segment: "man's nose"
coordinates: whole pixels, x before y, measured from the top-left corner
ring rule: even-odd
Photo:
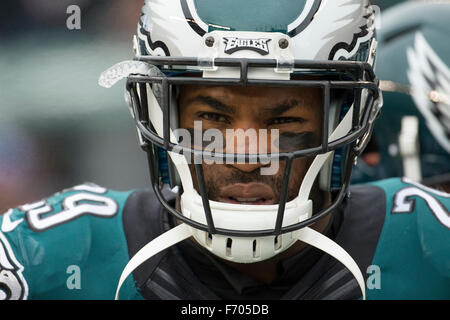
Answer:
[[[267,154],[268,152],[267,135],[261,133],[260,128],[250,123],[241,123],[241,125],[227,132],[226,139],[226,153],[230,154],[249,155]],[[244,157],[239,157],[228,164],[237,169],[243,172],[252,172],[266,165],[256,161],[258,157],[253,157],[249,159],[245,159]]]

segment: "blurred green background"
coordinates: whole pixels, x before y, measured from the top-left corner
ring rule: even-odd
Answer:
[[[104,89],[97,84],[100,73],[118,62],[133,58],[132,41],[143,1],[139,0],[30,0],[16,1],[2,0],[0,6],[0,213],[13,206],[35,201],[61,190],[88,181],[113,189],[123,190],[148,186],[148,172],[145,155],[139,148],[134,124],[124,100],[124,82],[111,89]],[[78,5],[81,10],[81,30],[69,30],[65,24],[70,15],[66,13],[68,5]]]
[[[39,200],[65,188],[89,181],[112,189],[123,190],[149,186],[148,170],[145,155],[138,146],[135,127],[123,98],[124,82],[108,90],[97,85],[101,72],[118,62],[132,58],[132,41],[143,0],[1,0],[0,6],[0,213],[11,207]],[[65,12],[69,5],[78,5],[81,10],[81,30],[69,30],[65,24],[70,15]],[[384,8],[398,1],[373,1]]]

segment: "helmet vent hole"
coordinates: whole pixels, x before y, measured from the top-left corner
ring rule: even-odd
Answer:
[[[280,236],[276,236],[274,239],[274,250],[276,251],[281,249],[282,245],[282,237]]]
[[[256,241],[255,239],[253,242],[253,258],[259,258],[260,256],[259,248],[258,243],[257,239]]]
[[[227,238],[226,249],[226,255],[227,257],[231,257],[232,240],[231,238]]]
[[[211,247],[212,243],[212,237],[211,233],[207,232],[209,233],[206,233],[205,241],[207,246],[210,247]]]

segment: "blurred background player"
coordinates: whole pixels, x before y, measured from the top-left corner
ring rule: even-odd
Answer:
[[[396,176],[403,176],[441,190],[450,191],[450,47],[446,40],[450,31],[450,25],[447,20],[450,15],[450,1],[407,1],[382,13],[382,26],[379,36],[378,64],[376,68],[384,94],[384,108],[379,121],[375,124],[374,137],[353,175],[353,182],[371,181]]]

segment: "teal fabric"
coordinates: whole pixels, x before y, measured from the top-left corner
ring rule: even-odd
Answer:
[[[281,32],[286,33],[288,25],[297,19],[305,8],[306,0],[279,0],[275,1],[271,0],[228,0],[224,1],[212,0],[195,0],[195,6],[198,14],[201,19],[211,27],[209,31],[218,30],[230,30],[268,32]]]
[[[117,213],[111,217],[104,217],[87,214],[81,215],[71,220],[43,231],[34,231],[30,229],[25,212],[15,209],[10,218],[12,222],[23,218],[24,222],[11,232],[3,233],[11,246],[17,260],[24,267],[23,274],[29,289],[28,299],[94,299],[98,300],[113,299],[118,281],[123,269],[129,260],[128,250],[122,222],[122,212],[126,201],[131,192],[121,192],[109,191],[101,196],[114,200],[118,206]],[[53,206],[53,211],[44,216],[57,215],[63,210],[62,206],[63,200],[72,195],[83,193],[97,194],[84,191],[67,190],[46,200],[47,204]],[[120,298],[125,299],[141,299],[131,275],[122,288]],[[70,289],[68,283],[70,277],[73,273],[68,272],[70,266],[80,267],[80,288]],[[0,217],[0,224],[4,217]]]
[[[386,195],[386,218],[373,260],[371,264],[380,267],[381,275],[381,285],[380,289],[367,290],[367,299],[450,299],[450,229],[437,219],[438,212],[449,215],[450,201],[450,196],[431,192],[422,186],[406,183],[397,178],[371,184],[384,190]],[[399,203],[412,203],[411,212],[395,212]]]
[[[118,281],[123,269],[130,259],[123,227],[122,216],[125,203],[133,191],[125,192],[108,191],[98,195],[113,200],[117,205],[117,212],[108,218],[87,213],[43,231],[32,231],[26,213],[16,208],[9,218],[13,222],[24,219],[14,230],[2,233],[2,237],[7,239],[15,257],[23,267],[23,274],[29,289],[28,299],[113,299]],[[450,195],[431,191],[419,185],[410,184],[396,178],[370,184],[384,190],[386,197],[386,205],[385,220],[371,265],[379,267],[380,273],[380,287],[366,290],[368,299],[450,299],[450,228],[438,218],[449,214],[450,202]],[[64,201],[74,195],[93,192],[77,191],[71,189],[55,195],[45,201],[54,208],[51,212],[44,214],[43,218],[62,213]],[[130,275],[121,290],[120,299],[143,299],[136,287],[134,280]],[[79,266],[81,274],[81,288],[71,290],[67,284],[71,274],[66,273],[70,266]],[[0,226],[6,217],[0,216]],[[399,213],[399,204],[403,205]]]

